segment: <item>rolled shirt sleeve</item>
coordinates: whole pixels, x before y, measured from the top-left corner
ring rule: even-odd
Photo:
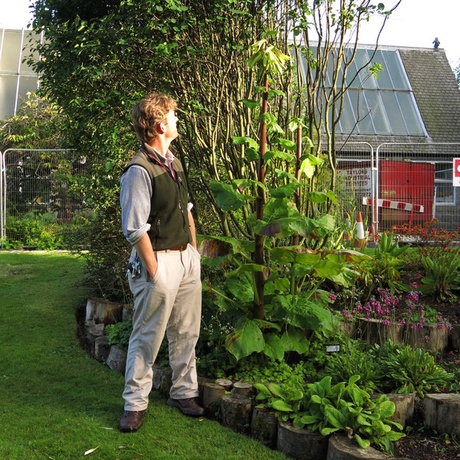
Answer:
[[[132,246],[150,229],[150,224],[147,222],[149,217],[151,204],[152,186],[150,178],[146,170],[142,166],[132,165],[122,176],[120,182],[121,187],[120,192],[120,202],[122,213],[121,219],[122,221],[122,230],[125,237]]]

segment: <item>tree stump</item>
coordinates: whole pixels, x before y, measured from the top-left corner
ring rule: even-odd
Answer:
[[[404,326],[396,322],[391,322],[387,325],[383,323],[383,321],[375,319],[359,319],[355,332],[356,338],[362,339],[371,345],[376,343],[381,345],[390,340],[398,344],[404,343]]]
[[[110,349],[109,355],[106,362],[109,368],[118,372],[124,376],[126,367],[127,351],[120,348],[112,345]]]
[[[208,418],[214,419],[218,419],[220,414],[221,400],[225,393],[225,388],[221,385],[211,382],[205,382],[203,385],[203,405],[206,414]]]
[[[351,322],[341,321],[338,326],[338,330],[342,333],[347,337],[353,338],[355,334],[355,323]]]
[[[113,302],[102,299],[88,299],[86,307],[86,321],[93,321],[96,323],[113,324],[121,321],[123,312],[123,304]]]
[[[409,394],[387,394],[388,399],[395,404],[395,412],[391,419],[393,421],[401,424],[403,428],[411,422],[414,414],[415,402],[415,398],[413,393]]]
[[[222,378],[216,380],[215,383],[224,387],[225,391],[230,391],[233,385],[233,383],[231,380]]]
[[[229,394],[223,396],[221,402],[222,424],[240,433],[248,434],[250,430],[252,411],[252,404],[249,398],[240,394]]]
[[[152,381],[152,388],[157,391],[159,391],[161,387],[161,385],[163,374],[163,369],[159,366],[155,364],[154,364],[152,368],[153,372]]]
[[[277,450],[297,459],[306,460],[326,460],[328,451],[328,439],[317,432],[310,431],[305,429],[297,429],[291,424],[282,422],[278,425]]]
[[[234,392],[237,394],[243,395],[244,396],[249,397],[253,396],[254,390],[253,386],[251,383],[243,382],[235,382],[233,385]]]
[[[167,367],[162,369],[161,377],[161,381],[159,390],[160,394],[164,395],[164,396],[168,397],[172,384],[172,369],[169,367]]]
[[[361,448],[353,441],[342,435],[332,435],[329,440],[327,460],[389,460],[389,458],[386,454],[371,447],[365,449]]]
[[[458,324],[453,324],[451,333],[452,347],[455,350],[459,351],[460,349],[460,325]]]
[[[96,340],[104,335],[104,324],[96,324],[91,320],[85,322],[85,326],[86,338],[85,347],[90,354],[94,357],[95,355],[95,344]]]
[[[107,337],[104,335],[101,336],[96,338],[94,344],[94,358],[99,361],[102,362],[106,362],[109,355],[111,346],[109,345]]]
[[[460,411],[460,394],[427,394],[423,400],[425,425],[438,433],[451,435],[460,434],[460,419],[459,415]]]
[[[272,448],[276,447],[276,443],[278,426],[278,421],[274,413],[264,408],[256,408],[253,410],[251,422],[251,436],[253,437],[266,446]]]
[[[442,352],[448,346],[448,331],[446,327],[438,328],[438,324],[425,324],[423,328],[411,328],[410,325],[406,325],[406,331],[405,333],[407,337],[406,343],[415,348],[420,348],[433,351],[434,352]]]

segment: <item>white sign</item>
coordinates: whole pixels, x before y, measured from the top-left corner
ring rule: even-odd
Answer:
[[[351,193],[360,196],[370,196],[372,188],[371,181],[371,168],[354,168],[350,169],[341,169],[337,171],[341,179],[341,184],[345,192]]]
[[[460,187],[460,158],[454,158],[453,161],[453,186],[456,187]]]

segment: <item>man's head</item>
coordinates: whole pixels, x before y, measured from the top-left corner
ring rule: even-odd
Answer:
[[[159,93],[150,93],[137,104],[133,107],[132,114],[134,128],[137,136],[140,141],[146,143],[150,143],[158,134],[162,132],[168,123],[168,117],[171,111],[175,111],[177,107],[177,103],[167,95]]]

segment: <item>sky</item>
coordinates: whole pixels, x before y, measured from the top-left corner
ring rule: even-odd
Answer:
[[[440,48],[444,50],[453,69],[460,64],[460,0],[403,0],[388,20],[380,39],[380,45],[403,46],[425,48],[432,48],[434,39],[438,37],[440,44]],[[28,8],[30,0],[0,0],[0,28],[25,28],[31,18]],[[360,44],[375,44],[376,34],[381,21],[372,18],[369,23],[364,24],[361,34]],[[396,4],[398,0],[378,0],[390,8]]]

